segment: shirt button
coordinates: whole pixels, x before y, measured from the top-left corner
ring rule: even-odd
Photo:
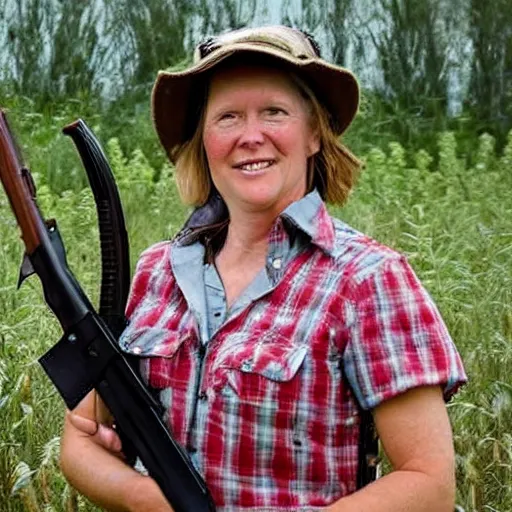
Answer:
[[[356,418],[355,416],[351,416],[346,419],[344,423],[347,426],[351,426],[355,424],[356,422]]]
[[[282,259],[280,258],[275,258],[272,262],[272,267],[277,270],[281,269],[282,263]]]
[[[136,347],[133,349],[133,353],[136,355],[140,355],[142,350],[141,349],[140,347]]]
[[[245,372],[250,372],[252,369],[252,360],[247,360],[242,363],[241,370]]]
[[[202,391],[204,392],[200,392],[198,395],[199,400],[203,401],[207,399],[207,395],[206,392]]]

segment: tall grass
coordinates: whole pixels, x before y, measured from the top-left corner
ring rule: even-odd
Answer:
[[[480,138],[474,163],[470,167],[460,156],[453,133],[438,133],[438,149],[434,155],[422,150],[410,156],[398,142],[383,148],[370,148],[365,155],[366,168],[348,205],[344,209],[332,208],[332,213],[379,240],[404,252],[436,301],[463,356],[471,383],[449,404],[457,454],[458,502],[468,511],[511,511],[512,503],[512,277],[512,133],[503,154],[496,154],[493,139],[485,134]],[[28,511],[97,510],[69,489],[57,467],[63,404],[37,364],[37,358],[60,337],[60,329],[44,304],[38,279],[31,279],[17,292],[16,285],[22,248],[14,221],[3,192],[0,196],[0,368],[0,510],[8,512]],[[26,145],[30,144],[28,159],[35,172],[40,204],[46,215],[57,217],[67,249],[70,265],[93,301],[97,301],[99,284],[99,253],[95,212],[91,194],[83,185],[82,171],[69,142],[57,133],[66,120],[61,117],[34,119],[21,117],[15,123]],[[187,213],[179,203],[170,167],[152,167],[148,155],[136,147],[124,152],[117,138],[105,143],[120,189],[126,212],[133,260],[147,246],[176,232]],[[103,125],[95,118],[92,123],[103,137]]]

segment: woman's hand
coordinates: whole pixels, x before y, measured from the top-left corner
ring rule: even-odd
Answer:
[[[151,510],[157,512],[173,512],[155,481],[151,478],[140,474],[122,460],[121,443],[117,434],[111,427],[112,417],[96,393],[92,392],[87,395],[73,411],[66,414],[61,444],[61,468],[63,473],[73,487],[103,509],[114,512],[143,512]]]
[[[121,441],[116,431],[111,427],[105,424],[84,417],[77,413],[71,411],[67,411],[67,417],[70,423],[79,431],[90,436],[93,441],[114,454],[123,457]]]

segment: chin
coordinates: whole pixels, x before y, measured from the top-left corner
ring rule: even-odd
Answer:
[[[253,195],[247,195],[241,199],[246,206],[252,207],[256,210],[267,209],[271,207],[276,203],[278,198],[276,196],[260,195],[255,196]]]
[[[254,211],[275,210],[276,216],[290,204],[300,198],[298,192],[294,190],[288,190],[280,186],[265,184],[259,184],[259,186],[251,186],[247,184],[231,189],[230,194],[227,194],[227,203],[229,208],[229,203],[237,204],[243,209],[250,211]]]
[[[245,207],[253,211],[275,210],[276,216],[290,204],[296,200],[292,198],[284,196],[281,194],[273,192],[275,193],[257,194],[245,194],[242,199]]]

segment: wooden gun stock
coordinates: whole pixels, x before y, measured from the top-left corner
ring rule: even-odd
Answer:
[[[31,176],[28,170],[22,165],[20,155],[6,119],[4,112],[0,110],[0,177],[21,231],[22,238],[25,244],[27,254],[32,254],[41,243],[41,238],[46,229],[34,200],[35,190]]]

